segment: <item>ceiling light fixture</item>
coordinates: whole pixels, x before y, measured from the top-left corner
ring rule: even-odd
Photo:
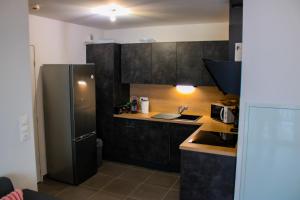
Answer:
[[[96,8],[92,9],[92,12],[100,15],[109,17],[111,22],[115,22],[117,18],[117,17],[121,16],[125,16],[130,14],[131,13],[130,10],[119,5],[115,4],[109,4],[111,5],[103,6]]]

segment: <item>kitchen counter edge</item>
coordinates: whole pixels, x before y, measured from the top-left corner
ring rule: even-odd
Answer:
[[[235,134],[237,134],[230,131],[230,130],[233,126],[231,125],[222,123],[217,121],[213,119],[208,116],[202,116],[199,120],[195,121],[176,120],[172,120],[156,119],[150,117],[159,113],[157,112],[151,112],[147,114],[138,113],[134,114],[131,113],[115,114],[114,113],[114,117],[119,118],[131,119],[142,120],[155,121],[159,122],[174,123],[190,125],[199,125],[200,127],[193,133],[182,143],[181,142],[180,148],[181,150],[192,151],[196,152],[213,154],[227,156],[236,157],[237,152],[237,148],[232,148],[216,146],[190,143],[189,141],[193,139],[200,131],[209,131],[229,133]]]

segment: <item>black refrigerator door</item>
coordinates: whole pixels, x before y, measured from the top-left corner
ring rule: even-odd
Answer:
[[[73,136],[73,141],[88,134],[95,132],[96,128],[96,117],[95,94],[95,77],[94,79],[95,70],[94,65],[72,65],[71,67],[72,89],[71,87],[72,93],[72,101],[73,109],[72,107],[73,117],[73,129],[74,127]]]
[[[74,151],[75,159],[74,167],[75,175],[75,183],[73,184],[77,185],[83,182],[89,178],[97,173],[97,163],[96,138],[96,134],[91,134],[81,139],[76,140],[73,145],[74,145],[75,153]]]

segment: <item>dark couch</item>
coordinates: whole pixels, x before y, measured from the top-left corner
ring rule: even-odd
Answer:
[[[34,191],[27,189],[23,189],[23,194],[24,200],[60,200],[56,198],[55,198],[39,192]],[[9,178],[5,177],[0,177],[0,198],[1,198],[6,195],[13,191],[14,189],[13,185]]]

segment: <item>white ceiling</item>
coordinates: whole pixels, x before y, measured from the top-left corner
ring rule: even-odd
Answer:
[[[29,0],[30,9],[33,3],[34,2],[40,3],[41,10],[37,11],[30,10],[31,14],[83,25],[105,29],[112,29],[138,27],[148,26],[171,25],[206,23],[228,22],[229,8],[229,0],[117,0],[113,1],[105,0]],[[118,17],[116,22],[112,23],[108,17],[98,15],[91,12],[91,9],[100,6],[109,4],[112,3],[116,3],[129,9],[133,12],[130,16]]]

